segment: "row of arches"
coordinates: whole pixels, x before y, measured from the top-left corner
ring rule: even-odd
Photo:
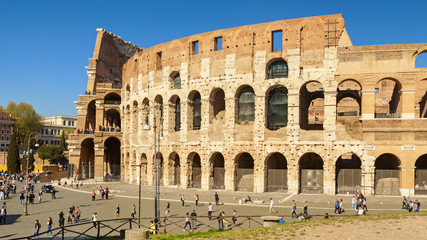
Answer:
[[[169,112],[169,125],[171,131],[180,131],[183,127],[187,127],[188,130],[197,130],[201,128],[202,120],[202,102],[201,95],[198,91],[194,90],[189,93],[188,98],[184,102],[178,95],[174,95],[168,100]],[[324,113],[324,90],[322,84],[316,81],[310,81],[303,85],[300,90],[299,103],[300,112],[299,117],[300,127],[307,130],[318,129],[323,129]],[[400,117],[401,109],[401,85],[395,79],[384,79],[378,82],[375,94],[375,116],[378,118],[391,118]],[[288,89],[282,85],[274,85],[267,90],[265,111],[266,117],[266,128],[273,130],[288,126]],[[357,117],[361,115],[362,89],[361,85],[355,80],[347,80],[342,82],[338,85],[336,99],[337,119],[352,117]],[[235,98],[235,118],[237,123],[242,122],[250,122],[255,120],[255,92],[253,88],[247,84],[238,88]],[[209,107],[209,121],[211,122],[223,119],[226,109],[225,93],[223,89],[216,88],[211,91],[208,101]],[[416,97],[418,101],[416,105],[416,111],[419,117],[427,117],[427,80],[420,81],[420,87],[416,91]],[[126,110],[128,118],[132,118],[132,123],[138,125],[138,102],[134,100],[132,109],[128,104]],[[158,119],[163,119],[163,115],[164,105],[162,96],[157,95],[155,99],[156,106],[159,110]],[[187,125],[181,127],[182,111],[182,107],[187,107]],[[143,108],[148,108],[148,99],[143,99]],[[143,111],[144,118],[148,121],[147,111]]]
[[[269,155],[264,162],[264,166],[256,166],[255,161],[250,153],[244,152],[237,155],[231,168],[226,168],[224,156],[219,151],[212,154],[206,166],[202,164],[200,155],[195,152],[190,153],[186,158],[182,159],[177,152],[172,152],[165,161],[161,153],[157,154],[159,160],[160,180],[162,186],[165,182],[165,175],[167,175],[167,185],[184,185],[189,188],[201,188],[203,175],[208,174],[209,189],[226,189],[226,175],[232,176],[232,184],[235,191],[258,191],[257,186],[254,182],[254,170],[260,167],[264,175],[264,191],[288,191],[288,163],[286,158],[282,153],[276,152]],[[298,192],[303,193],[323,193],[324,189],[323,185],[325,168],[323,158],[318,154],[311,151],[302,155],[298,162]],[[352,153],[347,153],[340,156],[335,162],[335,185],[336,193],[341,194],[352,193],[362,190],[362,164],[360,158]],[[379,156],[375,161],[374,186],[375,194],[400,195],[400,160],[393,154],[386,153]],[[415,163],[416,172],[415,177],[415,191],[419,194],[427,194],[427,154],[423,154]],[[146,154],[141,154],[141,160],[144,174],[141,180],[145,184],[149,183],[148,178],[153,176],[148,173],[148,163]],[[202,167],[206,167],[207,171],[203,171]],[[182,179],[186,179],[185,184]]]

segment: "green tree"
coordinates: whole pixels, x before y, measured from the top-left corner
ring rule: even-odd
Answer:
[[[29,133],[34,132],[40,132],[41,128],[40,119],[41,115],[37,113],[34,109],[31,104],[21,102],[17,105],[14,101],[10,101],[6,107],[5,112],[11,114],[14,120],[14,130],[19,141],[19,143],[22,143],[25,150],[29,149],[27,148],[28,140],[24,141],[25,138],[27,138]],[[33,145],[34,143],[30,144]]]
[[[22,162],[22,168],[24,172],[28,171],[26,169],[27,167],[28,166],[29,173],[30,171],[31,173],[34,169],[34,164],[35,160],[33,154],[31,153],[30,152],[29,156],[24,156]],[[29,157],[29,160],[28,165],[27,164],[27,160]]]
[[[10,140],[10,143],[8,148],[7,163],[7,168],[9,173],[15,173],[20,171],[20,165],[19,148],[19,144],[15,133],[12,133]]]
[[[62,132],[60,140],[59,145],[64,151],[67,150],[68,144],[66,143],[65,128]]]
[[[40,147],[39,147],[37,151],[38,155],[43,161],[45,160],[49,160],[50,163],[61,158],[62,158],[63,153],[63,149],[60,146],[56,145],[44,145]]]

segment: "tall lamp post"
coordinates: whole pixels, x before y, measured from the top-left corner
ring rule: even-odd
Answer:
[[[153,109],[154,121],[153,119],[154,141],[154,157],[155,177],[155,194],[154,198],[155,202],[154,201],[155,219],[155,223],[159,222],[160,213],[159,206],[160,208],[160,203],[159,174],[159,167],[158,158],[157,147],[156,142],[157,144],[156,133],[156,127],[157,129],[156,122],[156,116],[155,105],[153,101],[149,99],[149,102],[151,102]],[[150,130],[150,126],[147,121],[143,127],[144,130]],[[156,229],[158,225],[156,223],[156,227]]]
[[[25,200],[24,211],[24,215],[28,215],[28,210],[27,206],[28,202],[28,178],[29,172],[28,174],[29,168],[29,160],[31,153],[32,155],[32,150],[30,150],[30,143],[33,138],[37,140],[38,140],[42,137],[41,136],[39,132],[31,132],[29,135],[27,148],[27,152],[23,154],[27,156],[26,167],[26,174],[25,193],[26,193]],[[38,143],[36,141],[35,147],[38,147]]]

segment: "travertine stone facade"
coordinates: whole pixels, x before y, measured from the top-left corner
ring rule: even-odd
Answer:
[[[121,123],[121,179],[127,182],[138,182],[139,174],[138,165],[143,164],[142,182],[149,185],[153,184],[154,160],[153,124],[156,120],[159,148],[158,153],[161,181],[164,186],[192,187],[204,189],[221,188],[232,191],[263,191],[286,190],[290,193],[311,192],[331,194],[360,191],[367,195],[383,192],[387,194],[413,194],[415,189],[424,189],[415,181],[416,165],[421,169],[427,168],[427,122],[426,113],[427,68],[415,68],[415,58],[427,50],[427,44],[408,44],[373,46],[353,46],[344,26],[344,20],[340,14],[271,22],[221,30],[195,35],[154,46],[136,53],[123,64],[120,112]],[[102,141],[95,142],[95,176],[105,176],[97,174],[98,160],[102,162]],[[101,100],[96,102],[96,117],[105,113]],[[80,114],[79,123],[91,121],[87,114]],[[144,124],[152,125],[150,131],[144,131]],[[281,42],[274,37],[278,32],[281,36]],[[152,110],[153,103],[156,109],[156,119]],[[87,111],[82,105],[80,111]]]

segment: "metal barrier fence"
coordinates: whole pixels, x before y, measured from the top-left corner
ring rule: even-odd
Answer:
[[[300,192],[303,193],[323,193],[323,169],[303,169],[301,170],[300,183]]]
[[[212,189],[225,189],[225,168],[221,168],[217,167],[215,168],[214,169],[213,180]]]
[[[192,173],[191,178],[190,178],[188,183],[188,187],[195,188],[201,188],[201,182],[202,172],[201,167],[192,167]]]
[[[378,195],[400,195],[400,171],[398,170],[384,170],[379,169],[375,170],[375,194]]]
[[[427,169],[415,169],[415,187],[414,185],[415,190],[415,194],[427,194]]]
[[[254,183],[253,179],[254,177],[254,170],[252,169],[236,169],[236,186],[235,184],[236,191],[247,191],[251,192],[253,191]]]
[[[336,182],[337,186],[336,187],[336,193],[339,194],[343,194],[360,192],[361,190],[361,169],[338,169],[337,177]]]
[[[267,184],[267,191],[271,192],[276,191],[287,191],[288,187],[287,186],[287,169],[268,169]]]
[[[81,165],[69,164],[68,167],[67,171],[67,175],[66,177],[71,180],[91,180],[91,179],[97,182],[99,181],[102,182],[102,181],[109,182],[120,182],[121,180],[121,176],[120,174],[122,170],[122,166],[120,165],[107,165],[103,166],[105,167],[104,171],[103,178],[102,180],[98,180],[98,179],[94,177],[94,166],[92,165]]]
[[[108,237],[115,237],[120,236],[124,237],[124,231],[129,229],[140,228],[148,234],[187,233],[192,232],[203,232],[212,229],[217,229],[221,228],[226,230],[241,229],[263,226],[263,222],[260,216],[237,216],[234,222],[232,216],[198,216],[190,219],[190,226],[187,228],[184,216],[172,216],[170,217],[161,217],[157,223],[150,224],[150,221],[154,218],[141,218],[141,224],[138,223],[139,219],[135,218],[128,218],[104,220],[95,222],[89,221],[85,222],[52,229],[52,235],[47,235],[47,231],[40,231],[37,235],[15,238],[12,240],[31,239],[37,236],[43,236],[44,239],[102,239]]]

